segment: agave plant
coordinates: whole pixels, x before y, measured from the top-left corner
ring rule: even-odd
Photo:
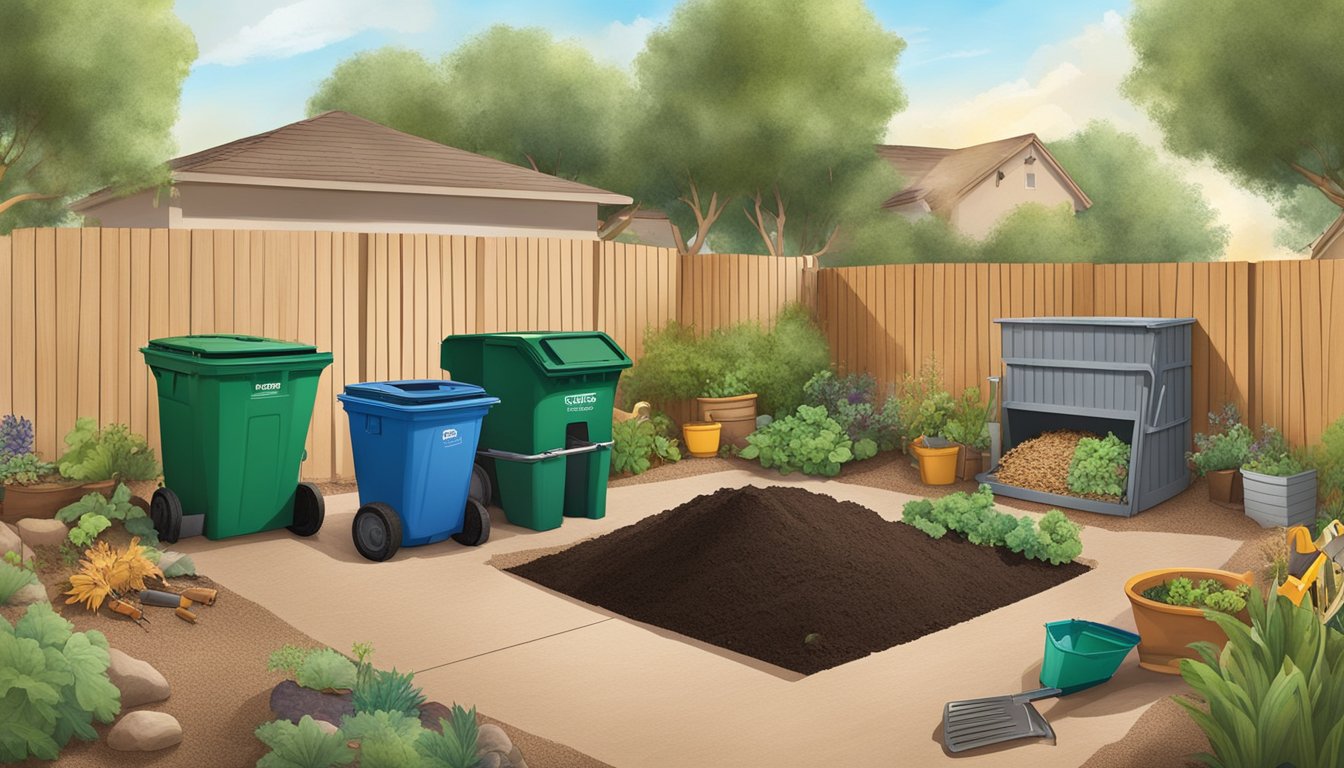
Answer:
[[[1308,596],[1300,607],[1278,594],[1276,583],[1267,601],[1254,595],[1247,602],[1252,624],[1249,628],[1234,617],[1208,609],[1203,613],[1226,633],[1228,641],[1222,651],[1207,641],[1193,644],[1203,661],[1182,660],[1181,675],[1207,703],[1207,710],[1184,697],[1175,697],[1205,733],[1215,753],[1196,756],[1213,768],[1257,768],[1289,764],[1302,768],[1344,768],[1344,634],[1321,624]]]

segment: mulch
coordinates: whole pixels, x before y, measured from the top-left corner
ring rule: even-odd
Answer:
[[[507,569],[525,579],[619,614],[803,674],[812,674],[918,638],[1036,594],[1088,571],[1078,562],[1053,567],[1005,550],[970,544],[951,533],[938,541],[903,523],[889,521],[860,505],[794,487],[723,489],[611,533]]]

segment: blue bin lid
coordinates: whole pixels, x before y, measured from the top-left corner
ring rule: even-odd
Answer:
[[[427,405],[450,402],[487,396],[485,390],[478,385],[462,382],[431,379],[384,382],[371,382],[346,385],[345,394],[367,399],[409,406]]]

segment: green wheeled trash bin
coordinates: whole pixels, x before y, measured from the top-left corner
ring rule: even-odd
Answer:
[[[152,340],[141,351],[157,382],[161,444],[165,486],[154,493],[149,512],[161,540],[171,543],[185,536],[203,534],[212,540],[286,527],[302,537],[317,533],[324,519],[323,497],[314,485],[299,482],[299,469],[321,372],[332,363],[332,354],[304,344],[240,335],[197,335]]]
[[[600,518],[605,514],[607,478],[609,474],[614,395],[621,372],[632,365],[631,360],[605,332],[538,332],[459,335],[447,337],[441,345],[441,366],[456,380],[479,385],[501,401],[484,420],[478,452],[509,522],[538,531],[560,527],[564,516]]]

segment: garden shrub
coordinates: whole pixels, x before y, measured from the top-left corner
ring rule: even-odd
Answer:
[[[460,705],[454,703],[451,710],[452,720],[439,719],[440,733],[427,731],[422,734],[417,744],[417,750],[430,766],[437,768],[473,768],[477,763],[476,754],[479,734],[476,707],[464,711]]]
[[[99,523],[95,520],[86,525],[85,520],[90,516],[103,518],[110,526],[110,521],[120,521],[128,533],[146,540],[153,546],[158,546],[158,536],[152,521],[143,509],[131,503],[132,493],[125,484],[119,484],[109,499],[96,492],[87,494],[78,501],[59,510],[55,518],[65,523],[78,525],[69,534],[70,541],[77,546],[84,547],[91,545],[97,534],[109,526],[98,527]]]
[[[1281,432],[1269,425],[1262,425],[1260,434],[1252,444],[1248,452],[1248,458],[1242,469],[1268,475],[1284,477],[1300,473],[1307,469],[1305,463],[1292,452]]]
[[[57,463],[61,476],[82,482],[95,482],[113,479],[125,481],[146,481],[158,477],[160,469],[154,453],[143,436],[135,434],[125,424],[113,424],[98,430],[96,420],[86,417],[76,419],[76,425],[65,437],[67,450]]]
[[[0,460],[0,485],[31,485],[41,482],[43,478],[52,474],[56,471],[56,465],[42,460],[36,453],[29,453],[13,455],[4,460]]]
[[[828,413],[842,428],[852,441],[872,440],[881,452],[899,448],[901,438],[899,401],[892,395],[879,403],[876,380],[869,373],[853,373],[839,378],[829,370],[822,370],[813,375],[804,386],[804,404],[825,407]]]
[[[410,716],[418,717],[420,706],[424,704],[425,698],[421,689],[412,683],[413,673],[398,673],[395,668],[391,671],[371,670],[367,676],[358,677],[353,691],[353,703],[356,712],[402,712]]]
[[[1326,517],[1333,518],[1344,514],[1344,416],[1326,428],[1322,436],[1320,446],[1314,457],[1313,463],[1318,472],[1318,485],[1322,507],[1327,511]]]
[[[659,431],[656,420],[630,419],[613,424],[612,437],[614,444],[611,451],[611,474],[619,474],[628,472],[637,475],[649,470],[655,460],[659,462],[675,462],[681,459],[678,440]]]
[[[917,374],[907,374],[899,389],[898,401],[899,407],[898,416],[904,440],[908,443],[922,436],[940,436],[956,407],[955,399],[943,388],[941,370],[935,358],[929,358]]]
[[[319,691],[353,689],[355,685],[356,667],[350,659],[336,651],[329,648],[322,648],[306,654],[294,673],[297,685]]]
[[[120,711],[120,692],[108,677],[109,655],[107,638],[99,631],[73,632],[73,625],[53,611],[49,603],[29,605],[22,617],[13,625],[0,616],[0,762],[20,762],[31,756],[44,760],[57,760],[60,751],[73,736],[90,742],[99,738],[92,721],[111,723]]]
[[[775,420],[746,438],[748,445],[739,454],[742,458],[759,461],[764,468],[777,468],[783,475],[799,470],[810,475],[834,476],[839,474],[841,465],[852,460],[862,460],[876,455],[877,445],[871,440],[852,441],[837,422],[829,417],[824,407],[800,405],[794,415]]]
[[[1204,579],[1196,583],[1185,577],[1177,577],[1143,591],[1143,597],[1170,605],[1211,609],[1225,613],[1235,614],[1246,608],[1246,599],[1250,591],[1249,585],[1239,584],[1229,587],[1214,579]]]
[[[981,402],[979,387],[967,387],[956,402],[952,411],[940,432],[941,436],[950,441],[968,446],[975,450],[984,451],[990,448],[990,440],[987,409]]]
[[[1206,610],[1203,615],[1221,628],[1229,639],[1223,648],[1207,642],[1192,643],[1201,659],[1180,661],[1181,675],[1201,700],[1174,697],[1206,735],[1213,753],[1195,756],[1209,765],[1231,768],[1259,768],[1263,766],[1339,766],[1344,750],[1344,634],[1321,624],[1308,596],[1299,607],[1277,593],[1277,583],[1266,598],[1254,590],[1246,597],[1251,626],[1219,611]]]
[[[40,583],[33,571],[7,558],[0,562],[0,605],[6,605],[15,594],[27,586]],[[19,555],[15,554],[14,560],[18,559]]]
[[[1130,447],[1109,431],[1105,438],[1084,438],[1079,440],[1069,467],[1067,481],[1070,491],[1076,494],[1124,497],[1126,493],[1129,465]]]
[[[992,489],[983,483],[974,494],[958,492],[934,500],[920,499],[909,502],[903,507],[903,521],[935,538],[941,538],[949,531],[959,533],[972,543],[983,546],[1006,547],[1029,558],[1057,565],[1074,560],[1083,552],[1078,527],[1058,510],[1052,510],[1043,517],[1038,526],[1029,515],[1019,519],[995,510]]]
[[[333,766],[350,764],[355,758],[355,753],[348,745],[347,740],[341,732],[328,733],[321,729],[310,715],[304,715],[297,725],[287,720],[276,720],[259,726],[254,734],[272,750],[258,761],[257,768],[329,768]]]
[[[1239,412],[1235,404],[1228,402],[1220,412],[1209,412],[1208,417],[1211,430],[1208,434],[1200,433],[1195,435],[1196,450],[1186,455],[1198,476],[1202,477],[1209,472],[1238,469],[1247,461],[1254,436],[1249,427],[1241,423]]]

